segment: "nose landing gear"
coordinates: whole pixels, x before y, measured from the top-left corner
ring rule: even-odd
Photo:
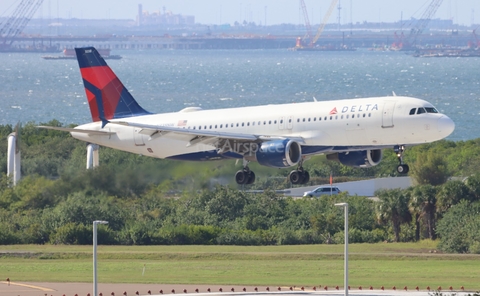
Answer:
[[[396,145],[395,147],[394,145],[394,150],[397,155],[398,161],[399,159],[399,164],[397,167],[397,172],[401,174],[407,174],[409,171],[409,166],[403,162],[403,154],[405,150],[405,146],[401,145]]]

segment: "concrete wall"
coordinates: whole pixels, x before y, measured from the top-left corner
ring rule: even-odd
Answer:
[[[382,189],[391,189],[398,188],[405,189],[413,185],[410,177],[390,177],[388,178],[380,178],[368,180],[350,182],[340,183],[334,183],[333,186],[337,186],[341,191],[348,191],[350,195],[355,195],[372,197],[375,196],[375,191]],[[312,190],[322,185],[329,185],[327,184],[318,184],[320,185],[297,188],[290,189],[290,193],[285,194],[291,196],[303,196],[304,192]]]

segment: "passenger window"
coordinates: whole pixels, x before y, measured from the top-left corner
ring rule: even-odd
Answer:
[[[242,127],[244,127],[244,123],[242,121]]]
[[[221,124],[220,127],[221,129],[223,126],[223,124]]]
[[[311,118],[308,118],[308,122],[312,121],[311,120]]]
[[[305,122],[305,118],[303,118],[303,122]]]
[[[418,107],[417,114],[421,114],[426,113],[426,112],[424,108],[419,108]]]
[[[416,111],[416,108],[412,108],[409,113],[409,115],[414,115]]]
[[[289,119],[289,123],[293,122],[292,121],[292,119]]]
[[[247,122],[247,126],[250,126],[250,122]]]
[[[271,124],[271,120],[267,123]]]
[[[283,124],[283,120],[284,119],[280,120],[280,124]]]
[[[201,128],[203,127],[199,126],[199,130],[203,129]]]

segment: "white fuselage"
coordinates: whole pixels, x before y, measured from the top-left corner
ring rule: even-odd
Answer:
[[[208,110],[202,110],[198,108],[187,108],[179,112],[140,116],[110,120],[112,121],[132,122],[152,125],[178,127],[189,129],[257,135],[266,135],[287,138],[303,138],[302,147],[306,155],[336,151],[343,151],[386,148],[396,145],[413,145],[431,142],[445,138],[454,130],[454,123],[444,114],[433,112],[427,112],[420,114],[409,114],[413,108],[427,108],[435,110],[431,104],[421,99],[394,96],[383,97],[274,105]],[[92,135],[72,132],[72,136],[80,140],[134,153],[160,158],[194,155],[199,152],[211,151],[215,149],[212,145],[201,143],[188,145],[193,136],[173,132],[153,136],[150,131],[145,131],[140,128],[108,123],[103,129],[101,122],[94,122],[76,127],[81,129],[113,132],[109,135]],[[201,160],[193,156],[191,160]]]

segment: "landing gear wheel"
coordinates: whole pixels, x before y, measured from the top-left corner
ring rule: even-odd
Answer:
[[[249,171],[247,183],[245,184],[249,185],[253,184],[255,181],[255,173],[253,171]]]
[[[302,180],[302,177],[299,171],[298,170],[294,170],[290,172],[289,177],[290,182],[294,185],[300,184]]]
[[[255,181],[255,174],[254,172],[247,169],[243,169],[236,172],[235,176],[235,180],[237,184],[242,185],[250,185],[254,183]]]
[[[409,171],[409,166],[405,164],[402,164],[397,167],[397,172],[401,174],[407,174]]]
[[[235,175],[235,179],[236,183],[240,185],[246,185],[249,179],[248,172],[244,170],[238,170]]]
[[[308,183],[310,179],[310,176],[308,172],[302,169],[300,170],[295,170],[291,171],[288,178],[289,178],[289,180],[293,185],[304,184]]]
[[[310,180],[310,176],[308,172],[309,171],[304,171],[303,176],[303,180],[301,184],[305,184],[309,182]]]

